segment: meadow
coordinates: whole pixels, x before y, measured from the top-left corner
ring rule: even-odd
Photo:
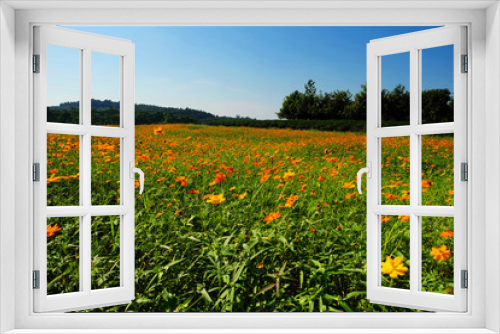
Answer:
[[[129,304],[91,311],[126,312],[357,312],[412,311],[405,309],[371,304],[366,299],[366,194],[358,195],[356,187],[356,172],[366,164],[366,137],[365,133],[170,124],[170,125],[136,125],[136,165],[146,173],[145,192],[136,199],[135,255],[136,259],[136,298]],[[423,217],[422,222],[422,286],[424,290],[439,293],[453,293],[453,218]],[[78,291],[78,218],[51,218],[47,223],[48,261],[48,293],[54,294]],[[47,205],[79,205],[79,136],[48,134]],[[428,205],[453,205],[453,140],[452,136],[425,136],[422,140],[422,201]],[[382,285],[409,289],[409,216],[382,216],[381,267]],[[92,289],[119,286],[119,217],[94,217],[92,221]],[[119,205],[119,178],[120,142],[111,138],[92,138],[92,205]],[[382,139],[382,204],[409,205],[409,139],[404,137]]]

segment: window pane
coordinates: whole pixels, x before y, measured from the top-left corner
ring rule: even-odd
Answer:
[[[79,159],[80,155],[79,146],[79,136],[73,135],[51,134],[47,134],[47,206],[76,206],[80,205],[79,198],[79,192],[80,188],[79,179]]]
[[[92,52],[91,57],[91,111],[91,125],[99,125],[120,126],[120,120],[121,74],[121,57],[114,55],[110,55],[96,52]]]
[[[80,217],[59,217],[57,218],[47,218],[47,294],[56,294],[72,292],[79,292],[79,235]]]
[[[381,114],[382,126],[398,126],[410,124],[410,95],[409,91],[410,85],[409,79],[410,69],[410,52],[381,56]]]
[[[422,178],[421,182],[422,200],[422,205],[429,205],[450,206],[454,205],[454,134],[444,134],[442,135],[434,135],[422,136]]]
[[[80,62],[80,58],[81,50],[53,45],[47,45],[47,122],[75,124],[80,124],[80,75],[81,71]]]
[[[120,200],[120,138],[102,137],[92,137],[92,164],[91,205],[118,205]]]
[[[410,192],[410,142],[409,137],[390,137],[381,139],[381,146],[382,150],[381,159],[381,205],[409,205]]]
[[[381,257],[382,261],[381,276],[381,286],[388,287],[406,289],[410,289],[410,274],[409,270],[410,266],[410,216],[394,216],[385,215],[380,216],[381,228]]]
[[[421,50],[422,81],[422,124],[446,122],[453,122],[454,118],[453,99],[454,75],[454,63],[453,59],[454,55],[454,45],[448,45],[439,47]]]
[[[120,286],[120,228],[121,216],[105,216],[103,217],[92,217],[91,236],[92,240],[91,253],[92,260],[91,279],[91,287],[93,290]]]
[[[446,294],[454,294],[454,219],[451,217],[422,217],[422,291],[432,292]]]

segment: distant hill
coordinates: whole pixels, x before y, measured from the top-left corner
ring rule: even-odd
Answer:
[[[220,117],[204,111],[188,108],[162,107],[153,105],[141,104],[135,104],[135,116],[136,124],[151,124],[174,123],[208,123]],[[119,124],[119,113],[120,103],[109,100],[99,100],[91,99],[91,110],[92,124],[97,125],[115,125]],[[66,102],[62,103],[57,106],[51,106],[47,108],[47,118],[48,122],[78,123],[79,113],[79,102],[75,101],[73,102]]]

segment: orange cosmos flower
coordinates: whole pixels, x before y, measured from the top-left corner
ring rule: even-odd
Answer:
[[[51,170],[48,172],[51,174],[56,174],[60,171],[59,170],[55,168]]]
[[[428,188],[432,186],[433,185],[433,181],[432,183],[431,181],[422,179],[421,184],[422,182],[422,187]]]
[[[434,260],[443,261],[449,258],[451,254],[451,251],[447,249],[447,247],[446,245],[442,245],[442,246],[438,248],[432,247],[432,251],[430,253]]]
[[[356,192],[354,192],[352,193],[348,194],[344,197],[347,199],[349,199],[358,193]]]
[[[177,182],[180,182],[180,185],[184,187],[185,186],[188,184],[188,181],[186,177],[182,176],[175,178],[176,183]]]
[[[49,184],[53,182],[60,182],[58,181],[64,177],[61,176],[56,176],[53,174],[48,178],[47,179],[47,184]]]
[[[387,221],[391,220],[391,217],[389,216],[382,216],[381,223],[387,222]]]
[[[382,267],[381,272],[390,276],[391,278],[396,279],[400,276],[404,276],[408,272],[408,268],[404,266],[403,260],[400,256],[397,257],[393,259],[389,256],[386,256],[386,261],[381,263]]]
[[[244,193],[243,193],[239,195],[238,194],[238,199],[241,200],[243,200],[247,194],[247,192],[246,192]]]
[[[267,215],[264,219],[266,223],[267,224],[280,217],[282,217],[281,216],[280,212],[271,212],[271,213]]]
[[[157,135],[163,135],[164,133],[163,129],[161,128],[163,127],[156,127],[154,130],[154,134]]]
[[[223,194],[218,195],[214,195],[210,194],[209,196],[208,194],[208,198],[206,201],[207,203],[216,204],[220,204],[224,201],[226,200],[226,199]]]
[[[260,179],[260,183],[264,183],[270,176],[269,174],[265,174],[263,175],[262,175]]]
[[[404,222],[410,220],[410,216],[400,216],[402,222]]]
[[[199,190],[191,189],[192,190],[188,190],[187,193],[190,194],[198,194],[199,192]]]
[[[410,199],[410,196],[409,191],[405,190],[404,192],[403,190],[403,196],[398,199],[402,200],[406,200]]]
[[[400,199],[395,195],[391,194],[390,192],[387,192],[385,193],[386,199],[393,200],[395,200]]]
[[[447,229],[446,227],[445,231],[441,232],[439,236],[446,238],[450,237],[454,237],[454,233],[453,231],[449,231],[448,227]]]
[[[212,186],[218,183],[222,183],[226,178],[226,175],[222,173],[217,173],[213,182],[212,182],[208,185]]]
[[[56,224],[53,226],[49,225],[48,224],[46,234],[47,232],[47,237],[49,237],[55,234],[56,232],[61,230],[61,228]]]
[[[326,178],[322,175],[320,175],[317,180],[320,181],[324,181],[325,179]]]
[[[298,199],[298,195],[290,195],[290,197],[288,197],[285,205],[283,206],[280,205],[279,207],[291,208],[293,205]]]
[[[345,184],[341,187],[344,188],[354,188],[356,187],[354,183],[355,183],[354,181],[352,182],[351,182],[343,183]]]

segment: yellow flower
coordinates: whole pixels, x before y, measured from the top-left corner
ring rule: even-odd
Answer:
[[[294,173],[290,171],[286,172],[285,172],[283,176],[283,179],[287,181],[292,180],[294,179],[295,173]]]
[[[247,194],[246,192],[244,193],[243,193],[239,195],[238,194],[238,199],[241,200],[243,200]]]
[[[219,204],[224,201],[226,199],[223,194],[218,195],[214,195],[210,194],[209,196],[208,194],[208,199],[205,201],[208,203],[215,204]]]
[[[381,272],[390,276],[392,278],[397,280],[398,276],[403,276],[407,274],[408,268],[404,266],[403,260],[401,257],[397,257],[393,259],[389,256],[386,257],[386,262],[382,262],[382,268]]]
[[[446,245],[442,245],[442,246],[438,248],[432,247],[432,251],[430,253],[434,260],[443,261],[449,258],[451,254],[451,251],[447,249],[447,247]]]

